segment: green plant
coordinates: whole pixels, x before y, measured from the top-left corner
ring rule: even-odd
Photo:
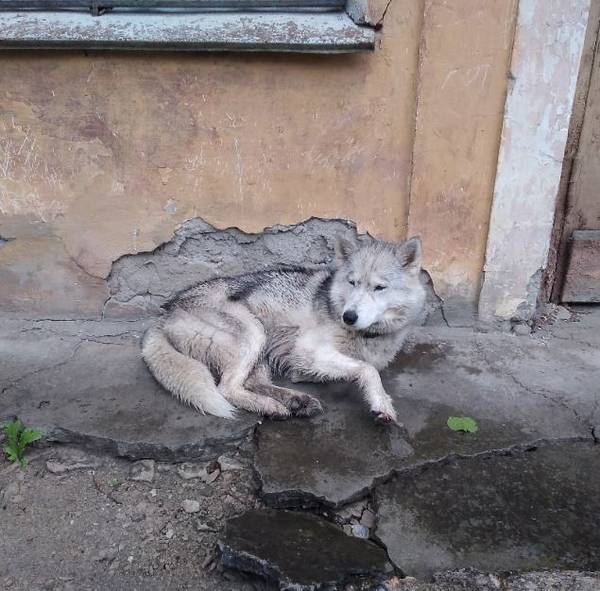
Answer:
[[[458,417],[450,416],[447,421],[447,426],[453,431],[461,431],[469,433],[473,433],[477,432],[479,428],[475,420],[470,417]]]
[[[21,421],[15,420],[6,423],[3,428],[6,439],[3,448],[8,460],[12,462],[18,462],[24,470],[27,465],[27,461],[24,456],[25,449],[29,444],[38,440],[42,437],[42,433],[32,428],[25,428]]]

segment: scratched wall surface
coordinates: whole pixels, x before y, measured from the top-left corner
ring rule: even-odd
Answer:
[[[354,220],[359,229],[387,239],[403,239],[407,234],[411,204],[410,231],[424,236],[427,259],[443,296],[456,288],[472,295],[479,280],[477,266],[487,233],[485,213],[489,211],[494,158],[505,91],[505,68],[510,50],[513,2],[468,1],[469,7],[451,10],[438,1],[393,0],[386,12],[376,51],[370,54],[327,56],[46,52],[0,53],[0,238],[0,312],[38,316],[97,316],[110,295],[107,280],[114,262],[124,255],[151,251],[172,238],[179,223],[198,217],[217,228],[236,227],[251,233],[276,224],[294,224],[312,217]]]
[[[0,237],[16,238],[0,248],[0,306],[8,311],[42,312],[46,310],[95,313],[107,297],[106,282],[113,261],[123,254],[149,250],[172,238],[177,223],[198,216],[217,227],[235,226],[252,233],[274,224],[291,224],[314,216],[355,220],[361,229],[389,238],[404,237],[412,146],[418,38],[422,7],[411,0],[397,0],[388,11],[380,46],[375,54],[332,56],[169,54],[0,53]]]
[[[441,0],[426,0],[419,70],[419,91],[409,229],[411,233],[420,232],[424,238],[426,263],[436,282],[436,288],[448,298],[473,302],[477,296],[483,262],[506,90],[508,69],[516,14],[516,0],[463,0],[456,2]]]

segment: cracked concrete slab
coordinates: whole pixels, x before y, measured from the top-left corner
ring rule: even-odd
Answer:
[[[391,428],[375,423],[363,406],[360,396],[346,384],[331,384],[326,386],[312,386],[302,385],[302,389],[319,397],[324,404],[325,413],[310,420],[291,420],[283,422],[266,422],[260,426],[258,434],[258,448],[255,460],[255,469],[261,485],[261,494],[266,503],[275,507],[291,507],[309,504],[320,504],[336,506],[364,495],[374,480],[384,477],[393,469],[401,466],[403,461],[415,452],[404,436],[404,432],[397,428]]]
[[[592,443],[563,443],[543,447],[533,451],[495,456],[452,460],[440,465],[434,465],[417,475],[404,473],[378,488],[376,495],[379,517],[376,535],[385,545],[392,560],[408,575],[427,579],[437,570],[471,567],[487,572],[524,571],[551,569],[600,570],[600,450]]]
[[[600,360],[594,350],[574,341],[571,350],[559,342],[500,333],[476,333],[468,329],[425,329],[417,336],[411,350],[399,356],[395,365],[381,375],[407,431],[384,429],[372,424],[359,394],[353,386],[342,384],[319,385],[299,384],[294,385],[320,397],[325,406],[325,414],[306,422],[265,423],[257,429],[258,448],[255,463],[265,501],[273,506],[281,507],[315,503],[337,507],[367,493],[375,484],[397,471],[409,470],[456,455],[490,455],[514,448],[526,448],[542,441],[567,440],[592,440],[591,410],[598,406],[598,384],[600,380]],[[479,430],[475,435],[453,432],[445,425],[449,416],[471,416],[478,422]]]
[[[337,589],[361,580],[369,579],[373,582],[391,574],[395,570],[388,560],[385,551],[371,542],[345,535],[339,528],[315,515],[297,512],[264,509],[249,511],[228,521],[219,545],[222,553],[222,560],[225,566],[257,574],[278,585],[281,590],[314,591],[321,589]]]
[[[0,386],[0,419],[17,416],[26,424],[42,429],[51,441],[79,443],[133,459],[150,458],[172,461],[190,459],[212,459],[237,446],[251,435],[259,418],[244,413],[234,422],[200,414],[180,404],[157,384],[147,370],[139,354],[139,339],[145,325],[138,323],[49,322],[27,323],[19,328],[13,323],[3,323],[3,333],[0,339],[0,356],[3,368]]]

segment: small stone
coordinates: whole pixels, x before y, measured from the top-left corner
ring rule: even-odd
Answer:
[[[557,306],[556,309],[556,314],[555,316],[556,320],[563,321],[568,321],[571,317],[571,313],[568,309],[563,306]]]
[[[186,462],[179,465],[176,470],[178,475],[184,480],[196,479],[197,478],[201,479],[205,482],[208,482],[208,472],[203,465]]]
[[[244,470],[244,466],[237,460],[233,458],[226,456],[221,456],[217,459],[220,466],[220,470],[223,471]]]
[[[363,525],[357,524],[353,524],[351,527],[352,534],[353,536],[358,538],[367,539],[369,536],[369,528],[368,528]]]
[[[150,496],[152,497],[156,497],[157,495],[157,489],[151,489],[150,492]]]
[[[197,519],[196,524],[196,529],[200,532],[214,532],[218,531],[218,528],[213,524],[209,522],[203,522]]]
[[[369,509],[365,509],[361,517],[360,522],[362,525],[368,528],[374,528],[376,520],[376,516],[374,512]]]
[[[172,527],[167,527],[167,528],[164,533],[165,537],[169,540],[173,538],[174,536],[174,529],[173,531]]]
[[[3,489],[1,497],[4,501],[8,502],[12,502],[16,503],[21,501],[15,499],[20,499],[21,486],[20,482],[16,481],[12,481]]]
[[[209,483],[212,483],[213,482],[220,476],[221,472],[219,469],[216,470],[208,474],[208,478],[207,479]]]
[[[133,463],[130,470],[129,479],[133,481],[152,482],[155,474],[155,461],[150,459],[145,459]]]
[[[156,463],[156,467],[155,465],[156,470],[160,473],[167,473],[173,470],[174,470],[175,466],[173,464],[163,463]]]
[[[520,336],[526,336],[531,334],[531,328],[528,324],[524,323],[518,323],[520,324],[516,324],[512,327],[512,331],[515,335]]]
[[[46,467],[49,472],[58,475],[65,474],[74,471],[79,470],[96,469],[101,466],[101,462],[97,458],[93,458],[81,452],[68,450],[62,453],[59,457],[47,460],[46,463]]]
[[[146,514],[143,512],[134,512],[131,516],[131,521],[136,523],[142,521],[146,518]]]
[[[200,505],[199,501],[186,499],[182,502],[182,506],[183,510],[187,513],[196,513],[200,511]]]
[[[115,548],[107,548],[109,549],[102,550],[98,553],[94,559],[95,561],[100,562],[104,561],[109,562],[115,559],[119,551]]]

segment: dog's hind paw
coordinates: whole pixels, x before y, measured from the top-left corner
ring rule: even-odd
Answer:
[[[292,406],[289,407],[294,417],[311,417],[321,413],[323,413],[323,408],[319,400],[307,394],[299,394],[294,396]]]

